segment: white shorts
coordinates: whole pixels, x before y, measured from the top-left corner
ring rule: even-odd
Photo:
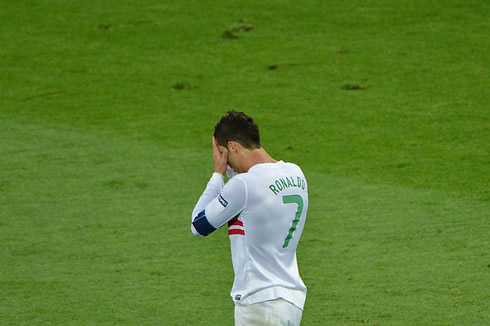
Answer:
[[[302,318],[302,310],[286,300],[278,299],[277,300],[267,301],[254,304],[247,306],[235,305],[235,326],[258,326],[262,325],[267,326],[299,326]]]

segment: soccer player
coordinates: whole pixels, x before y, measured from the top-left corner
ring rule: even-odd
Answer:
[[[308,204],[308,196],[306,179],[302,171],[297,165],[273,159],[261,145],[258,126],[254,123],[253,119],[242,112],[230,111],[215,126],[213,146],[214,172],[193,211],[191,229],[193,234],[200,237],[208,235],[222,226],[227,226],[230,240],[233,266],[235,275],[231,296],[235,304],[235,325],[299,325],[306,297],[306,288],[299,274],[296,256],[296,249],[304,227]],[[224,177],[230,167],[237,173],[224,184]]]

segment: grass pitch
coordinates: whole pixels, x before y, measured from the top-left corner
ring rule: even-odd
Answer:
[[[308,289],[303,325],[485,325],[489,323],[489,137],[489,81],[488,4],[484,1],[319,1],[215,2],[189,1],[167,2],[143,1],[0,1],[0,160],[0,325],[233,325],[233,305],[229,296],[233,276],[226,232],[218,232],[208,239],[195,239],[189,231],[190,213],[212,171],[211,140],[214,125],[229,108],[243,110],[254,117],[261,130],[264,145],[274,158],[295,162],[303,167],[310,189],[310,211],[298,254],[301,273]]]

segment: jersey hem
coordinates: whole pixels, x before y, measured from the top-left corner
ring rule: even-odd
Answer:
[[[274,286],[259,291],[252,294],[248,295],[244,298],[238,294],[232,294],[233,301],[237,305],[246,306],[261,302],[270,301],[278,299],[282,299],[291,303],[303,311],[306,298],[306,287],[304,290],[287,288],[280,286]],[[241,299],[236,301],[237,296]]]

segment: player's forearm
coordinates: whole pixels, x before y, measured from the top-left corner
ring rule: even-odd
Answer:
[[[193,221],[201,211],[203,211],[209,203],[219,195],[224,185],[224,175],[215,172],[210,179],[204,191],[196,204],[194,209],[192,213],[191,221]]]

